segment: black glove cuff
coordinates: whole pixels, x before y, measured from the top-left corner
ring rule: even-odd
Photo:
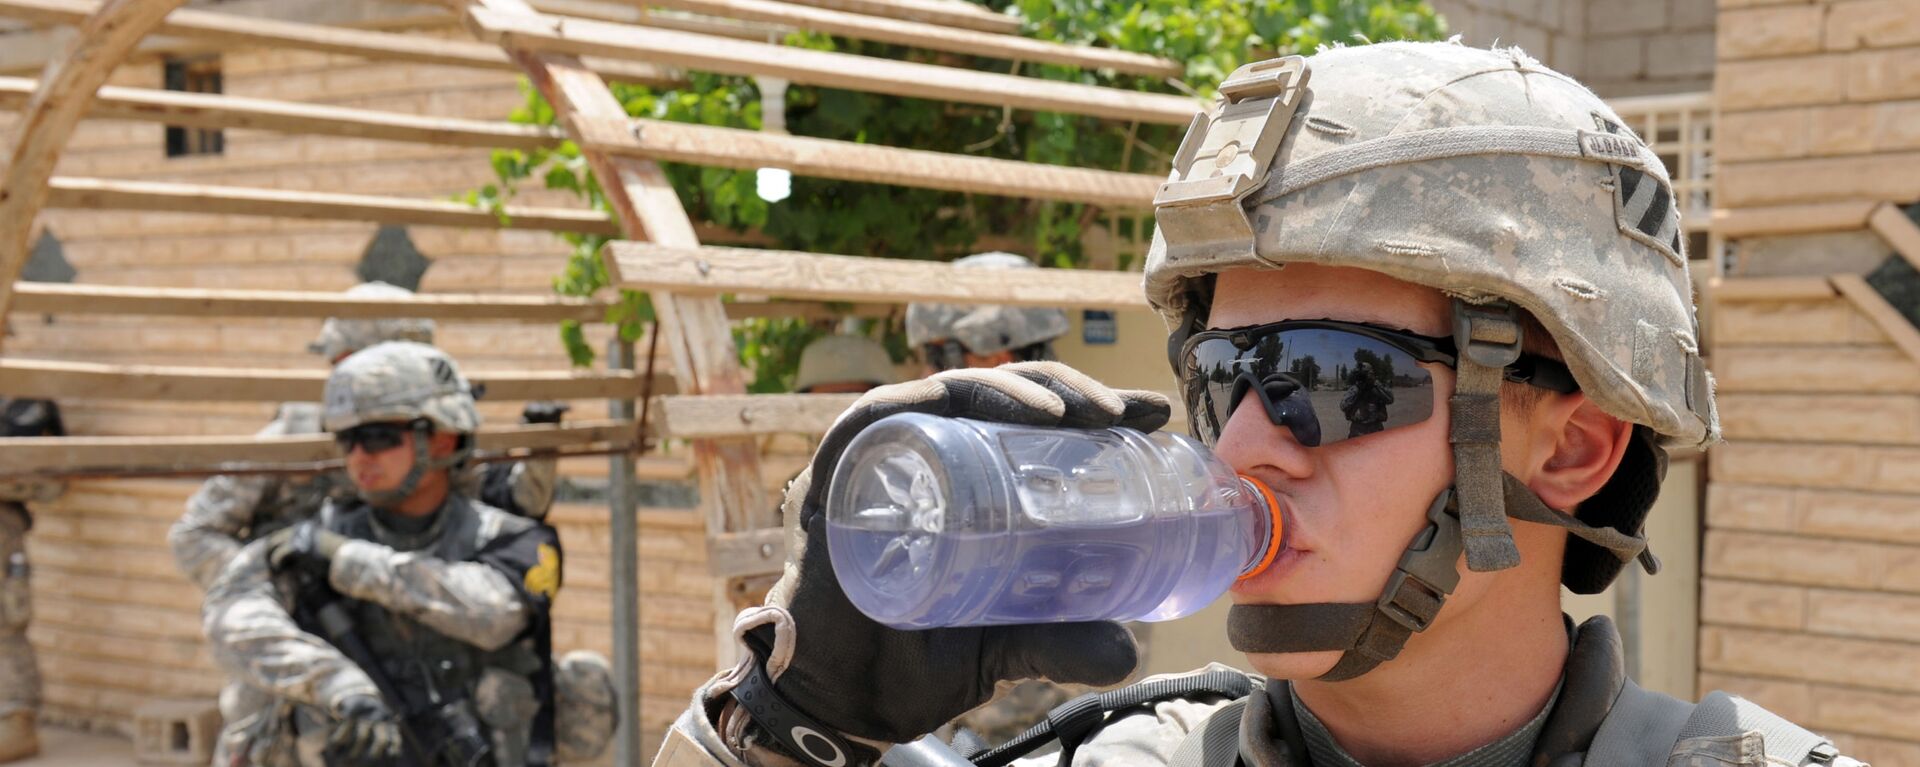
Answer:
[[[834,730],[794,707],[778,694],[766,672],[764,659],[757,654],[746,678],[730,692],[747,714],[754,726],[773,740],[787,755],[817,767],[865,767],[878,763],[880,756],[878,750],[846,740]]]

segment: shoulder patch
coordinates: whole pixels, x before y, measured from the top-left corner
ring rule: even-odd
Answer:
[[[557,549],[552,545],[543,543],[537,547],[537,564],[526,572],[523,581],[528,593],[540,595],[551,601],[556,595],[559,588],[560,561]]]

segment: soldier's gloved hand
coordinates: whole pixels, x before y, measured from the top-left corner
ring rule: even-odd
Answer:
[[[348,696],[336,705],[335,720],[326,745],[329,763],[365,764],[394,760],[401,756],[403,742],[398,719],[382,700],[371,695],[358,694]]]
[[[277,531],[267,538],[267,557],[269,566],[275,573],[296,570],[314,575],[322,579],[327,579],[332,560],[340,548],[348,539],[344,536],[325,529],[315,520],[306,520],[294,526]]]
[[[1117,425],[1152,431],[1166,424],[1171,410],[1168,400],[1155,392],[1113,390],[1060,363],[1035,361],[996,368],[945,371],[923,380],[875,388],[858,400],[825,435],[810,467],[788,488],[787,511],[796,513],[805,534],[804,549],[771,593],[769,603],[786,607],[794,622],[794,647],[790,662],[774,682],[774,690],[793,707],[844,734],[893,744],[914,740],[991,698],[999,681],[1034,677],[1065,683],[1104,685],[1120,682],[1136,667],[1137,649],[1130,632],[1113,622],[1062,623],[901,631],[874,622],[851,604],[835,577],[828,552],[824,498],[835,466],[851,438],[879,419],[905,411],[1031,425],[1098,429]],[[751,629],[748,638],[762,649],[776,647],[773,625]]]
[[[560,424],[566,413],[570,411],[571,406],[565,403],[556,401],[534,401],[528,403],[524,408],[522,414],[522,423],[530,425],[535,424]]]

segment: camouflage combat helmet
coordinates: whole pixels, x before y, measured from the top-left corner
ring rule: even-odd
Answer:
[[[1481,50],[1448,43],[1388,43],[1326,50],[1310,58],[1290,57],[1243,66],[1223,83],[1217,103],[1194,121],[1155,200],[1158,226],[1146,265],[1145,292],[1172,329],[1171,350],[1205,325],[1214,274],[1235,267],[1277,268],[1296,262],[1358,267],[1438,289],[1453,297],[1459,378],[1452,404],[1456,476],[1451,492],[1470,569],[1499,570],[1519,563],[1506,517],[1558,524],[1571,531],[1563,580],[1576,593],[1600,592],[1635,556],[1654,569],[1640,533],[1665,468],[1664,446],[1705,447],[1719,438],[1710,381],[1702,365],[1681,229],[1667,172],[1653,152],[1593,92],[1515,49]],[[1523,486],[1517,494],[1499,469],[1498,394],[1503,370],[1521,351],[1518,309],[1533,314],[1551,334],[1585,395],[1605,412],[1637,425],[1627,456],[1611,482],[1573,518],[1548,511]]]
[[[367,495],[367,500],[379,506],[396,502],[410,495],[427,472],[456,465],[468,458],[472,442],[467,436],[478,430],[480,420],[471,388],[452,359],[435,347],[416,342],[400,341],[377,344],[350,355],[335,367],[326,384],[322,426],[335,434],[367,423],[413,423],[415,462],[399,489]],[[454,454],[444,459],[429,459],[427,438],[437,430],[464,436]]]
[[[1069,332],[1070,324],[1064,311],[1052,308],[988,305],[959,305],[915,303],[909,305],[905,321],[909,342],[917,347],[932,341],[949,338],[958,341],[974,354],[984,355],[1021,348],[1051,340]],[[1037,267],[1024,256],[1002,252],[989,252],[967,256],[954,261],[953,266],[960,268],[1003,269],[1029,269]]]
[[[333,317],[326,320],[318,337],[309,345],[308,350],[331,361],[385,341],[412,341],[431,344],[434,340],[435,322],[422,318],[353,318]],[[351,288],[344,293],[348,297],[366,299],[411,298],[415,293],[404,288],[378,281],[370,281]]]
[[[806,346],[802,353],[794,385],[797,391],[806,392],[822,384],[845,382],[859,382],[878,386],[893,383],[896,377],[893,365],[887,352],[878,342],[863,336],[836,334],[818,338]]]

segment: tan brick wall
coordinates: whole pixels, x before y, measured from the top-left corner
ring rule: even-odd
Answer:
[[[126,732],[131,710],[152,698],[211,697],[221,684],[200,638],[198,593],[175,571],[164,536],[196,484],[188,480],[81,482],[60,502],[41,508],[30,551],[38,570],[32,638],[41,655],[51,719]],[[162,213],[49,211],[44,220],[61,239],[81,283],[337,291],[355,284],[354,268],[377,227],[367,224]],[[229,130],[223,156],[166,159],[158,124],[89,121],[76,130],[58,173],[284,189],[305,189],[442,199],[492,180],[487,151]],[[153,364],[320,369],[324,363],[304,350],[319,328],[318,320],[247,319],[212,322],[143,317],[14,317],[7,356]],[[521,101],[511,74],[455,68],[375,63],[348,57],[282,51],[229,53],[223,60],[228,94],[445,116],[500,119]],[[641,513],[643,720],[651,744],[714,667],[714,610],[701,521],[694,510],[650,509]],[[565,245],[551,234],[411,227],[414,244],[433,261],[421,286],[428,291],[543,293],[564,264]],[[572,504],[554,512],[568,556],[567,583],[557,607],[556,648],[611,649],[607,513],[604,506]],[[70,430],[85,435],[251,434],[272,415],[271,404],[64,401]],[[545,325],[461,322],[440,324],[438,339],[469,371],[563,369],[568,365],[555,328]],[[119,69],[113,84],[157,88],[159,67],[133,64]],[[515,420],[519,403],[483,403],[483,415],[495,423]],[[569,461],[568,473],[605,476],[605,460]],[[537,190],[520,200],[538,206],[578,204]],[[575,402],[577,417],[603,417],[604,402]]]
[[[1840,199],[1911,201],[1920,197],[1920,7],[1905,0],[1828,0],[1786,3],[1722,2],[1718,34],[1721,50],[1716,96],[1720,110],[1718,200],[1723,208]]]
[[[1880,765],[1920,765],[1920,406],[1920,366],[1891,343],[1885,333],[1844,300],[1726,302],[1715,308],[1713,363],[1719,374],[1723,424],[1729,442],[1712,450],[1701,586],[1700,687],[1734,691],[1837,740],[1854,755]]]
[[[1471,45],[1518,45],[1553,68],[1579,79],[1605,98],[1701,91],[1711,88],[1715,57],[1715,0],[1435,0],[1434,7],[1446,17],[1450,29]]]

